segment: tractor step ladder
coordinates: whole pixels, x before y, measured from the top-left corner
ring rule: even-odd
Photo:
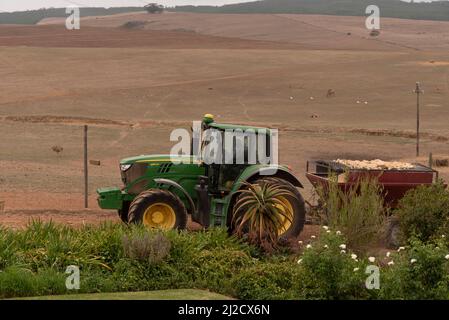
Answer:
[[[223,199],[214,199],[212,200],[211,213],[212,220],[211,222],[211,226],[218,227],[225,227],[226,223],[225,214],[223,213],[223,209],[227,201]]]

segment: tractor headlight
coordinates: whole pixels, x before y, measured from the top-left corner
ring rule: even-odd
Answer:
[[[132,165],[133,164],[121,164],[120,166],[120,170],[123,172],[127,171]]]

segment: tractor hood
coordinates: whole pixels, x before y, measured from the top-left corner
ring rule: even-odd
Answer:
[[[177,161],[181,161],[184,163],[197,163],[193,156],[185,156],[171,155],[167,154],[165,155],[144,155],[126,158],[121,160],[120,163],[122,165],[137,163],[157,163]]]

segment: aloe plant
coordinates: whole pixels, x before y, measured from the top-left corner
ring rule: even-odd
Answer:
[[[293,215],[293,210],[287,197],[294,197],[294,194],[283,185],[275,184],[262,181],[262,183],[257,183],[253,184],[245,183],[245,187],[241,191],[237,201],[234,207],[233,224],[237,235],[247,234],[250,240],[262,247],[275,247],[281,234],[286,231],[284,225],[292,223]]]

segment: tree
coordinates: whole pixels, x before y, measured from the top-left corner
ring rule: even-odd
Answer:
[[[164,10],[164,6],[156,3],[150,3],[144,7],[147,12],[151,14],[162,13]]]

